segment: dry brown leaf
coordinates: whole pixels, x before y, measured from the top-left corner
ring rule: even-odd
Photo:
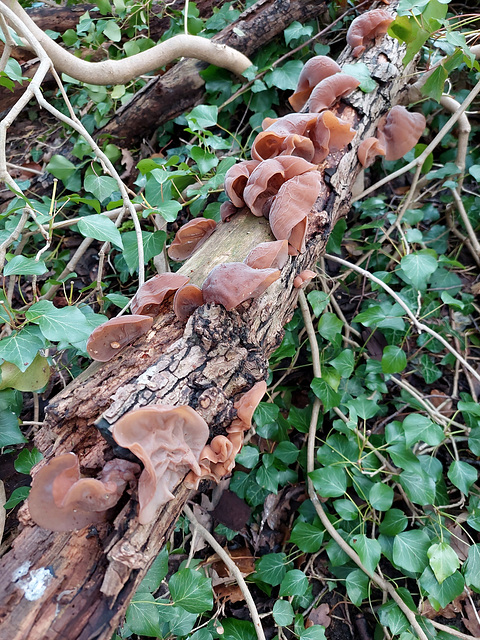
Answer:
[[[250,551],[247,547],[242,547],[234,550],[225,550],[238,568],[244,576],[248,576],[255,571],[254,559]],[[212,568],[215,570],[219,577],[226,577],[230,575],[228,569],[222,560],[218,556],[217,554],[212,555],[207,561],[212,563]]]
[[[460,524],[455,524],[451,522],[447,524],[447,529],[451,532],[450,544],[451,548],[456,552],[459,558],[462,562],[466,560],[470,546],[468,537],[463,529]]]
[[[448,604],[445,608],[438,611],[434,609],[428,600],[423,600],[421,611],[422,615],[429,619],[434,619],[437,617],[442,617],[448,619],[453,619],[457,617],[458,613],[462,613],[462,602],[465,595],[461,595],[456,598],[453,602]]]
[[[433,405],[438,409],[440,413],[446,417],[451,417],[454,412],[451,397],[439,390],[433,389],[430,394],[428,398],[432,405]]]
[[[237,584],[221,584],[214,587],[214,591],[217,599],[227,602],[233,603],[242,601],[245,599],[242,592],[240,588]]]
[[[475,611],[471,603],[466,599],[464,605],[465,612],[467,617],[462,619],[464,625],[472,635],[476,638],[480,638],[480,625]]]
[[[125,166],[125,170],[123,172],[120,177],[123,180],[130,176],[135,166],[135,162],[131,153],[128,149],[123,149],[122,147],[121,152],[122,155],[121,160],[121,164]]]
[[[307,620],[311,623],[308,626],[317,625],[321,625],[327,628],[331,624],[330,611],[330,605],[326,603],[322,603],[322,604],[315,608],[311,610]],[[305,626],[307,627],[307,624]]]

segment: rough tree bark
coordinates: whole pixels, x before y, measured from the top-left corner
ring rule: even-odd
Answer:
[[[354,93],[352,99],[338,106],[338,111],[359,133],[349,151],[329,157],[322,168],[326,184],[309,217],[309,239],[306,253],[290,260],[278,281],[259,299],[230,312],[219,306],[207,305],[197,310],[185,327],[178,322],[167,307],[147,336],[101,367],[96,364],[76,380],[50,404],[45,424],[36,435],[36,444],[48,460],[55,454],[71,451],[78,453],[83,468],[95,470],[112,456],[112,450],[95,428],[93,423],[112,424],[127,411],[137,406],[162,402],[192,405],[209,424],[212,435],[223,431],[234,416],[233,400],[265,376],[269,355],[281,340],[283,326],[295,310],[297,294],[292,280],[299,271],[314,266],[335,223],[348,212],[351,187],[358,172],[356,149],[361,139],[372,134],[379,117],[393,104],[401,102],[412,67],[404,71],[401,62],[403,52],[399,44],[388,37],[363,56],[379,86],[370,94]],[[163,509],[153,524],[142,526],[137,523],[135,495],[127,496],[114,521],[91,531],[87,530],[71,533],[50,533],[33,524],[23,510],[23,527],[9,551],[0,561],[0,617],[1,637],[11,640],[108,639],[122,618],[129,600],[166,538],[190,492],[179,484],[174,500]],[[239,215],[229,223],[222,225],[196,255],[181,268],[199,284],[216,263],[241,259],[259,242],[271,238],[266,222],[248,215]],[[353,61],[344,53],[339,63]]]
[[[200,61],[184,59],[163,75],[154,78],[98,132],[97,136],[108,135],[120,140],[123,147],[138,143],[142,137],[150,135],[159,125],[189,110],[201,100],[204,90],[204,82],[198,73],[208,66]],[[260,0],[242,14],[237,20],[212,38],[213,41],[230,46],[249,57],[282,32],[294,20],[303,22],[318,17],[328,19],[327,5],[325,1],[311,0]]]

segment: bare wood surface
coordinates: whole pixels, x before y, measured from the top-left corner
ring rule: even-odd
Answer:
[[[198,73],[207,67],[206,63],[189,59],[180,61],[163,75],[154,78],[98,132],[97,136],[108,135],[118,139],[125,145],[138,144],[142,137],[149,136],[161,124],[189,110],[202,99],[204,91],[204,82]],[[211,40],[231,47],[250,57],[254,53],[281,33],[292,22],[296,20],[303,22],[313,18],[328,19],[327,3],[321,0],[260,0],[242,14],[238,19],[215,36]]]
[[[184,328],[167,308],[148,335],[104,365],[94,365],[75,381],[50,404],[45,425],[36,434],[36,446],[49,457],[67,451],[76,451],[84,468],[97,469],[113,455],[111,447],[100,437],[93,424],[100,420],[104,426],[113,423],[127,411],[137,406],[160,402],[185,403],[195,408],[209,423],[212,435],[223,431],[234,416],[233,399],[266,376],[268,357],[281,340],[284,325],[295,309],[297,293],[292,284],[296,273],[314,266],[337,220],[348,212],[351,187],[358,172],[356,149],[361,138],[371,134],[378,119],[391,105],[400,101],[411,68],[404,71],[401,63],[402,53],[395,41],[386,37],[378,48],[370,50],[363,59],[369,66],[380,86],[368,95],[357,92],[337,110],[360,132],[349,152],[329,156],[321,168],[327,182],[309,217],[309,240],[305,254],[291,259],[282,271],[282,277],[258,300],[245,303],[230,313],[219,306],[206,305],[197,310]],[[93,537],[88,529],[70,534],[46,532],[29,521],[26,510],[22,513],[24,527],[0,562],[0,640],[67,640],[108,639],[124,614],[129,599],[168,535],[188,493],[181,484],[175,491],[176,498],[163,509],[154,523],[144,526],[137,524],[135,495],[128,496],[114,522],[98,528]],[[183,273],[191,273],[193,280],[200,283],[216,262],[243,259],[249,250],[269,237],[270,232],[264,221],[247,215],[240,215],[219,229],[193,258],[182,267]],[[30,591],[35,579],[39,585],[32,599]],[[345,54],[338,62],[352,61]]]

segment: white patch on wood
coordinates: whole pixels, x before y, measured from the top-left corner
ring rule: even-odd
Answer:
[[[43,596],[47,588],[54,576],[50,569],[42,567],[31,571],[29,571],[28,577],[23,578],[18,582],[18,586],[23,590],[25,599],[32,601],[37,600]]]
[[[16,569],[12,574],[12,581],[15,582],[27,574],[29,569],[31,565],[31,562],[27,560],[26,562],[25,562]]]

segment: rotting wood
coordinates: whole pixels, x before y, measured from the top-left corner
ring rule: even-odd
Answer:
[[[93,424],[100,419],[104,424],[111,424],[132,407],[159,402],[186,403],[195,408],[209,423],[212,435],[222,431],[233,417],[233,399],[266,375],[269,354],[280,342],[284,325],[295,309],[297,293],[292,284],[297,272],[314,266],[336,221],[348,212],[351,187],[358,172],[356,153],[359,139],[371,134],[379,117],[392,104],[399,103],[412,67],[404,71],[401,62],[403,52],[395,41],[385,37],[380,46],[363,56],[380,86],[367,96],[358,92],[337,110],[360,132],[351,150],[328,158],[323,169],[327,183],[309,218],[309,240],[305,254],[292,259],[283,270],[281,279],[272,285],[262,297],[229,313],[219,306],[207,305],[198,309],[184,328],[169,310],[161,316],[150,333],[103,367],[96,364],[76,380],[50,404],[45,426],[36,434],[35,443],[48,460],[52,455],[74,450],[79,456],[84,469],[99,468],[112,454],[111,448],[99,435]],[[22,513],[24,527],[0,563],[0,638],[11,640],[64,640],[109,639],[142,577],[166,538],[189,493],[181,484],[176,490],[176,498],[163,509],[154,523],[141,527],[136,520],[136,500],[128,497],[114,523],[98,527],[94,535],[86,530],[69,534],[47,532],[32,524],[25,508]],[[217,231],[181,270],[199,283],[216,262],[243,259],[250,249],[271,236],[265,221],[240,214]],[[29,598],[33,577],[43,577],[36,599]],[[351,60],[343,54],[340,64]]]
[[[199,74],[208,64],[193,60],[182,60],[164,74],[149,81],[147,85],[137,93],[131,101],[119,110],[111,120],[98,132],[97,136],[107,135],[116,138],[122,146],[138,145],[143,136],[149,137],[157,127],[189,110],[202,99],[204,91],[204,82]],[[238,19],[212,38],[214,42],[230,46],[249,57],[281,33],[293,21],[305,22],[313,18],[328,17],[326,2],[317,0],[259,0],[242,14]]]

